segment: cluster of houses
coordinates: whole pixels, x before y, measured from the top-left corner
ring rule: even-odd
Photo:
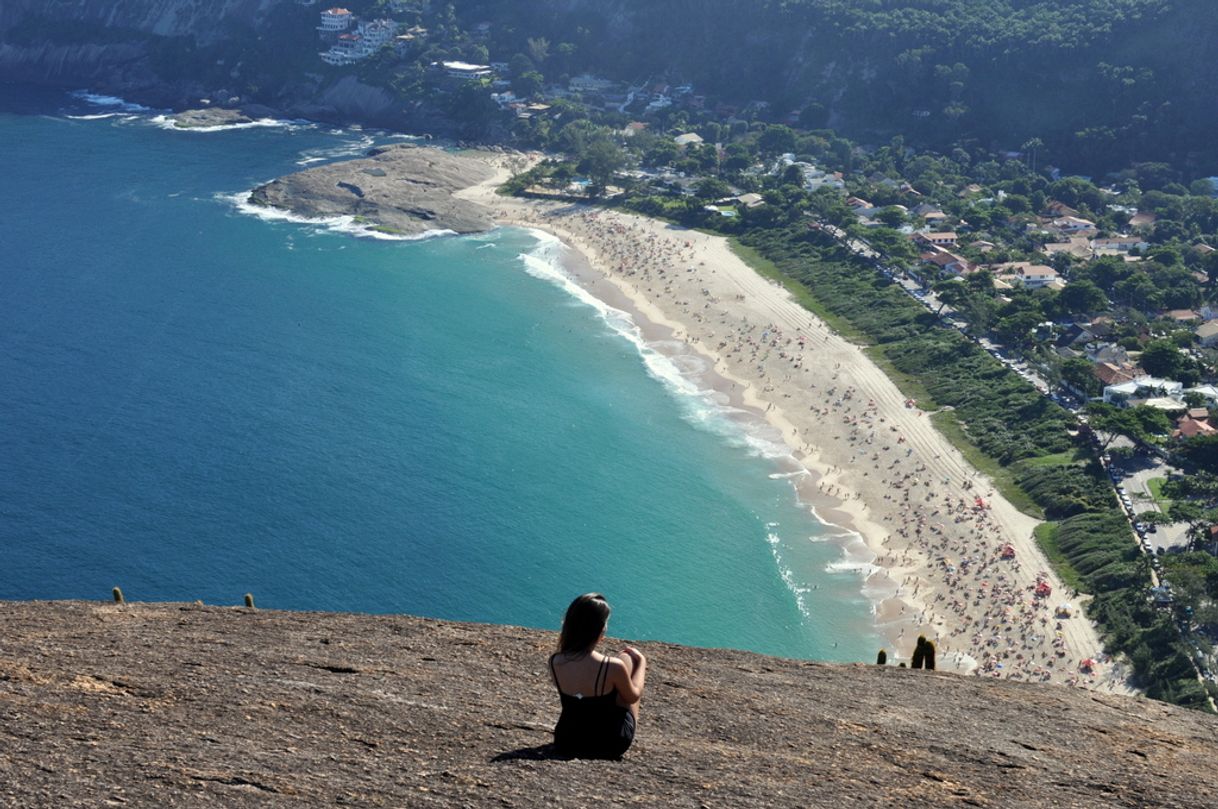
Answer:
[[[397,33],[398,23],[389,19],[361,20],[346,8],[334,7],[321,12],[317,29],[323,41],[331,44],[330,48],[319,55],[323,61],[334,66],[349,65],[369,57],[391,42]]]
[[[1087,323],[1073,323],[1062,329],[1052,338],[1055,353],[1064,358],[1085,358],[1091,362],[1094,375],[1102,386],[1102,401],[1121,407],[1149,406],[1196,421],[1205,421],[1207,426],[1178,424],[1177,438],[1209,433],[1210,428],[1215,426],[1189,407],[1189,400],[1202,401],[1209,407],[1218,408],[1218,386],[1202,384],[1188,389],[1178,381],[1154,377],[1141,368],[1128,351],[1110,340],[1114,324],[1109,316],[1100,316]],[[1202,327],[1215,336],[1214,345],[1218,345],[1218,310],[1205,309],[1210,318]],[[1075,390],[1080,397],[1086,397],[1086,391]],[[1200,319],[1201,313],[1190,312],[1195,318]]]

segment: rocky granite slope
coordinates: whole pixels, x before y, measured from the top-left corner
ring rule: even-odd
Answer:
[[[488,230],[495,226],[489,211],[479,204],[453,196],[453,192],[475,185],[493,175],[493,171],[484,161],[434,148],[402,145],[371,149],[366,158],[333,163],[291,174],[254,189],[249,201],[314,219],[350,216],[391,234],[418,235],[430,230],[450,230],[461,234]]]
[[[391,616],[274,612],[180,604],[20,603],[0,603],[0,805],[21,807],[180,806],[656,806],[701,807],[788,806],[1197,807],[1218,805],[1212,777],[1218,748],[1218,718],[1160,703],[1072,690],[870,666],[833,666],[654,643],[641,645],[652,663],[637,744],[621,762],[558,761],[544,757],[557,702],[544,664],[553,633]]]

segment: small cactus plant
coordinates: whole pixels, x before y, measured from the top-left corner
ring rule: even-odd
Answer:
[[[887,655],[886,650],[882,649],[878,652],[876,663],[877,665],[882,666],[886,665],[887,661]]]
[[[925,661],[925,650],[927,641],[925,637],[920,635],[917,640],[916,645],[911,660],[911,668],[916,669],[922,669]]]
[[[112,593],[115,603],[120,604],[124,604],[125,600],[124,595],[120,587],[113,587]]]
[[[924,658],[923,662],[925,670],[935,670],[935,646],[933,641],[927,640],[923,646],[924,654]]]
[[[254,597],[249,593],[244,594],[244,602],[246,607],[250,609],[255,609]]]

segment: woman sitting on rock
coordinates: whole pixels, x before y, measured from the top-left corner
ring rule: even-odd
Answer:
[[[634,739],[639,703],[644,687],[647,661],[638,650],[630,646],[613,658],[595,650],[603,639],[611,609],[601,594],[589,593],[577,597],[567,609],[560,634],[558,652],[549,658],[549,667],[560,696],[562,711],[554,732],[556,751],[561,755],[582,758],[621,758]]]

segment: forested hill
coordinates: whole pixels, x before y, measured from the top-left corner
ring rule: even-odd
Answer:
[[[457,9],[463,18],[493,20],[500,42],[515,32],[523,53],[528,38],[549,40],[547,74],[588,69],[626,81],[656,76],[738,101],[770,101],[774,112],[804,111],[804,125],[830,125],[859,140],[875,140],[902,133],[909,142],[941,147],[970,138],[980,145],[1016,149],[1031,138],[1042,138],[1059,163],[1097,171],[1117,163],[1158,160],[1218,171],[1208,137],[1218,120],[1218,72],[1212,56],[1218,52],[1218,18],[1211,0],[676,0],[534,0],[489,0]]]
[[[308,116],[315,104],[337,106],[339,114],[402,126],[442,128],[445,115],[460,117],[454,106],[422,89],[425,66],[446,59],[524,64],[552,87],[586,71],[635,85],[649,79],[674,85],[692,84],[719,121],[725,108],[770,122],[796,119],[803,129],[830,127],[861,143],[884,143],[901,134],[908,144],[947,151],[955,145],[1014,151],[1039,138],[1047,160],[1071,171],[1096,174],[1140,162],[1169,162],[1191,177],[1218,173],[1218,154],[1209,141],[1218,123],[1218,18],[1211,0],[455,0],[346,0],[341,4],[370,19],[387,14],[431,30],[425,45],[407,59],[414,67],[384,59],[333,69],[320,63],[316,16],[325,3],[273,0],[7,0],[0,2],[0,78],[127,92],[165,106],[230,95]],[[375,88],[354,93],[346,75]]]

